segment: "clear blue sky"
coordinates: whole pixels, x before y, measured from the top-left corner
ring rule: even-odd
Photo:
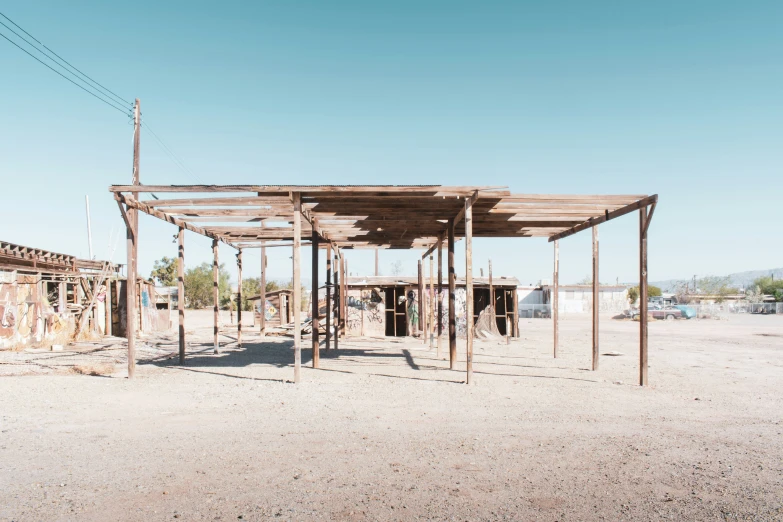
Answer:
[[[200,180],[211,183],[380,183],[491,184],[526,193],[658,193],[661,199],[650,230],[650,279],[654,280],[783,266],[783,173],[783,1],[538,2],[406,2],[222,2],[69,2],[8,0],[1,10],[49,47],[126,99],[141,98],[143,115]],[[2,118],[0,129],[0,239],[87,257],[83,195],[91,196],[95,255],[124,263],[124,227],[107,185],[131,181],[131,127],[125,117],[92,98],[0,39]],[[475,262],[478,268],[491,256],[496,274],[515,275],[525,284],[552,276],[552,246],[544,240],[477,240]],[[601,227],[601,281],[638,280],[638,219],[635,213]],[[149,184],[194,183],[198,180],[176,168],[147,133],[142,138],[141,181]],[[148,274],[154,259],[175,253],[174,228],[142,215],[140,259],[142,273]],[[562,281],[575,281],[590,273],[590,232],[561,241]],[[187,235],[188,265],[210,259],[209,240]],[[290,277],[289,249],[277,249],[270,257],[271,277]],[[383,273],[399,258],[413,274],[418,253],[382,252]],[[372,253],[350,253],[351,272],[370,273]],[[247,276],[257,275],[258,252],[246,253]],[[222,247],[222,259],[233,260],[232,249]]]

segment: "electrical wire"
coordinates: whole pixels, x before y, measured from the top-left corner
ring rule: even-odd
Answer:
[[[172,161],[176,165],[186,173],[190,175],[200,183],[205,184],[198,176],[187,167],[184,163],[163,141],[154,131],[146,120],[142,118],[141,122],[143,127],[150,131],[151,134],[159,144]]]
[[[124,109],[99,96],[95,93],[87,89],[81,85],[75,82],[50,66],[23,48],[3,34],[1,32],[0,35],[15,46],[60,76],[99,100],[126,115],[130,115],[130,109]]]
[[[132,103],[124,99],[112,91],[96,81],[71,64],[24,29],[17,24],[3,13],[0,11],[0,15],[44,48],[77,73],[116,99],[114,100],[127,105],[132,105]],[[13,32],[20,38],[24,40],[30,45],[35,47],[33,44],[2,22],[0,23]],[[55,61],[49,55],[48,57],[53,61]]]

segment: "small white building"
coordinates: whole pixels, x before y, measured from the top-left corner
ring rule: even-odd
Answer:
[[[526,286],[518,287],[520,317],[551,317],[552,295],[554,291],[554,285],[545,284],[536,287]],[[559,313],[591,313],[593,306],[592,285],[559,285]],[[623,285],[599,285],[599,311],[609,313],[620,313],[629,308],[628,297],[628,287]]]

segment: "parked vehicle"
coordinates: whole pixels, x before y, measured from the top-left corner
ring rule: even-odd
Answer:
[[[679,310],[682,314],[682,318],[688,319],[695,318],[697,314],[695,309],[691,307],[684,305],[673,305],[673,307]]]
[[[657,309],[649,310],[649,315],[654,318],[657,319],[673,320],[682,318],[683,314],[680,310],[672,306],[666,306],[666,307]]]

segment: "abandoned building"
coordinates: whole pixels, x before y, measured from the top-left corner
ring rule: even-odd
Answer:
[[[293,322],[293,311],[291,305],[293,293],[292,289],[280,289],[266,292],[263,306],[261,305],[262,301],[260,295],[250,297],[246,300],[253,302],[254,320],[254,324],[262,324],[261,314],[265,315],[263,321],[264,321],[267,327],[279,327]]]
[[[411,336],[423,331],[425,319],[419,312],[421,306],[425,317],[434,303],[435,326],[439,318],[441,332],[448,328],[448,292],[431,292],[429,288],[424,289],[424,304],[419,303],[418,277],[375,276],[371,277],[349,277],[347,281],[347,319],[346,335],[391,336]],[[498,335],[518,336],[517,318],[515,309],[517,280],[513,278],[496,278],[491,286],[488,278],[474,278],[473,309],[474,325],[490,301],[490,294],[494,294],[494,313]],[[458,338],[466,336],[466,280],[458,277],[455,284],[456,324]]]
[[[66,344],[78,336],[93,333],[100,335],[110,334],[117,329],[119,319],[116,307],[111,305],[121,299],[117,292],[117,279],[118,267],[108,262],[80,259],[72,256],[0,241],[0,349],[48,348],[55,344]]]

